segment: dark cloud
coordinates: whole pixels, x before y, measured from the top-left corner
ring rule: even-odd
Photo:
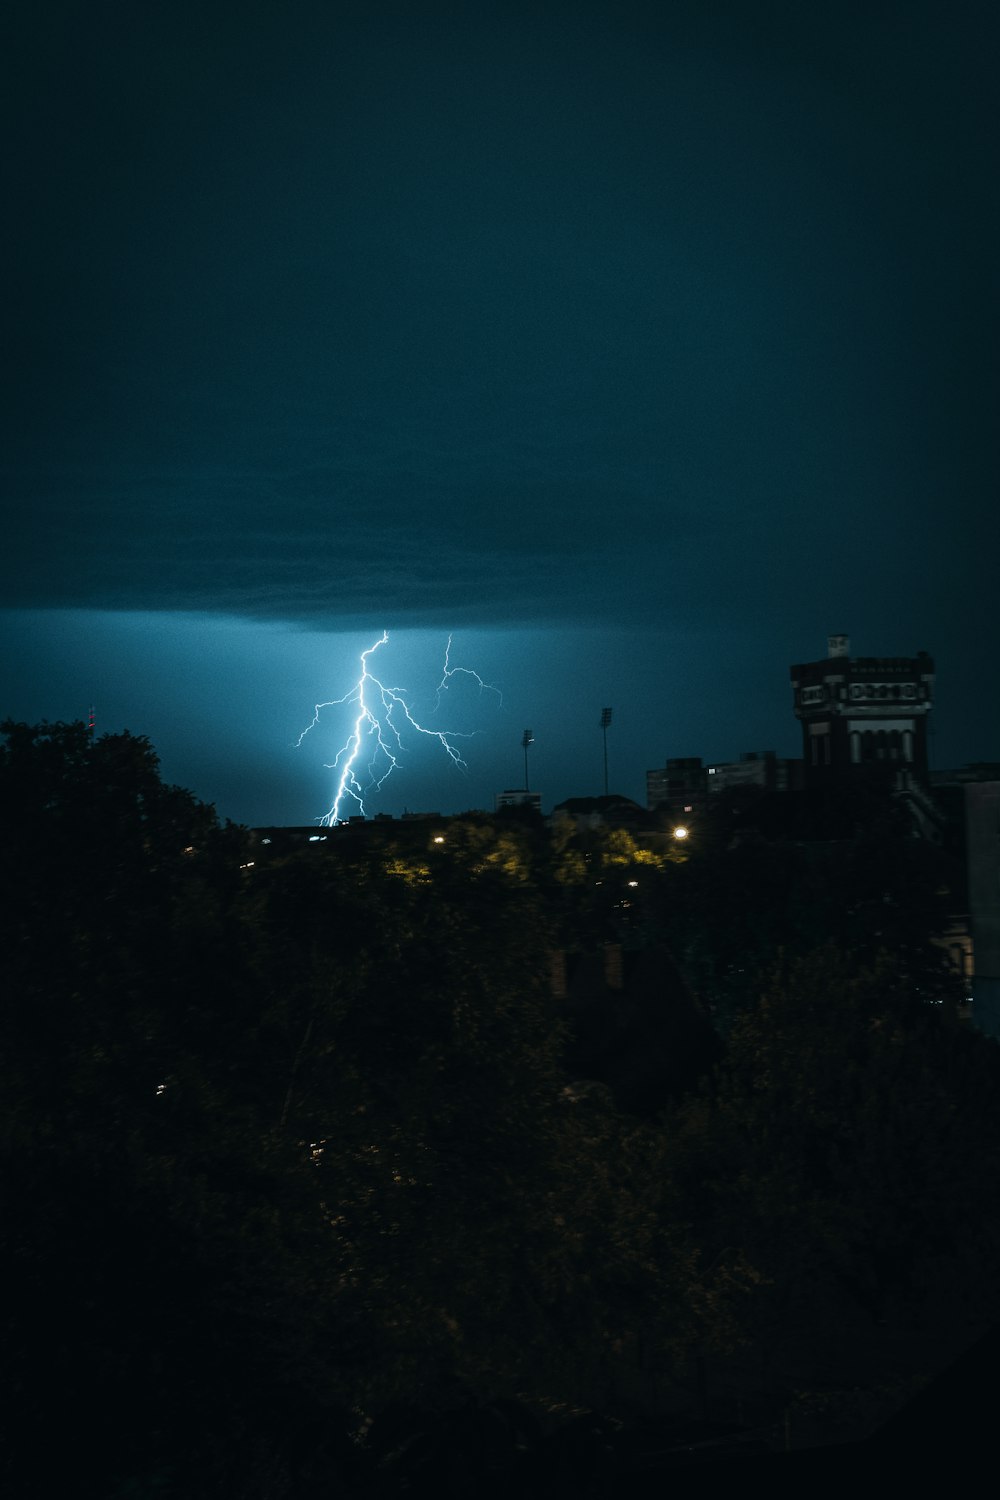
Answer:
[[[3,602],[20,608],[206,612],[311,627],[597,625],[779,650],[842,627],[868,632],[869,650],[927,648],[985,664],[998,644],[994,625],[969,626],[968,600],[990,595],[996,542],[998,185],[991,72],[1000,12],[980,3],[772,4],[354,4],[102,6],[58,2],[11,18],[6,127],[5,377]]]

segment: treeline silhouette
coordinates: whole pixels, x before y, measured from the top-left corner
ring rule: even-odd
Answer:
[[[92,739],[83,724],[6,724],[0,760],[3,1003],[0,1012],[4,1468],[10,1493],[114,1497],[548,1493],[574,1471],[577,1494],[599,1493],[625,1452],[689,1456],[726,1435],[751,1447],[869,1426],[932,1372],[954,1326],[984,1327],[995,1315],[1000,1257],[1000,1076],[996,1048],[970,1028],[934,937],[945,917],[941,855],[910,837],[885,799],[854,800],[845,838],[770,838],[743,807],[719,807],[685,850],[513,816],[451,818],[438,842],[415,825],[272,857],[187,792],[164,784],[150,743],[125,733]],[[888,1378],[878,1359],[897,1334],[913,1351],[905,1376]]]

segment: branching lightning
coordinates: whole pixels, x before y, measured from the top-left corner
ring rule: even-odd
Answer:
[[[398,769],[405,751],[403,734],[406,729],[437,740],[456,768],[467,769],[467,763],[453,741],[471,738],[475,732],[443,731],[419,723],[409,705],[405,689],[387,685],[370,671],[369,660],[389,639],[386,631],[376,642],[361,653],[361,676],[351,689],[340,698],[315,705],[313,717],[296,742],[297,748],[319,723],[323,710],[349,704],[358,707],[352,729],[329,768],[338,773],[336,792],[330,810],[318,820],[323,825],[333,827],[345,820],[342,811],[346,799],[352,799],[358,813],[365,815],[364,795],[381,787],[394,770]],[[448,636],[442,676],[435,693],[434,712],[438,710],[452,679],[460,675],[473,678],[481,691],[493,692],[502,704],[500,689],[484,681],[473,669],[451,666],[450,659],[452,636]]]

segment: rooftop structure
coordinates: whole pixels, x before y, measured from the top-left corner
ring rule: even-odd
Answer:
[[[829,636],[827,659],[791,666],[795,714],[802,726],[803,750],[807,778],[813,783],[825,781],[853,767],[883,765],[888,769],[908,768],[923,780],[927,778],[927,717],[933,703],[934,663],[925,651],[913,657],[850,657],[850,639],[845,635]]]

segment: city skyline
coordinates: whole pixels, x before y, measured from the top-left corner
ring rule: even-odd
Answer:
[[[97,733],[121,731],[147,735],[160,755],[166,778],[188,787],[235,821],[260,826],[318,823],[331,809],[338,777],[331,765],[354,725],[355,707],[296,701],[286,673],[308,681],[308,663],[331,649],[328,636],[271,630],[271,659],[259,661],[257,682],[271,683],[280,694],[276,715],[250,754],[225,736],[226,713],[215,707],[223,732],[212,743],[232,750],[234,763],[208,757],[198,742],[199,727],[212,713],[207,693],[190,719],[173,722],[181,701],[182,663],[193,661],[203,623],[198,617],[172,622],[174,652],[159,663],[162,676],[147,684],[146,710],[161,729],[161,740],[137,719],[108,718],[134,695],[134,680],[141,671],[145,626],[141,618],[123,616],[102,623],[101,673],[105,690],[95,705]],[[454,731],[465,766],[458,766],[437,745],[408,732],[400,749],[398,770],[365,798],[365,813],[492,811],[498,792],[524,787],[524,765],[520,709],[502,697],[502,655],[510,642],[472,635],[485,688],[460,677],[445,697],[443,718],[434,708],[447,638],[402,632],[389,638],[386,660],[403,670],[384,674],[404,690],[430,727]],[[754,712],[741,719],[731,716],[725,697],[675,704],[670,717],[678,728],[661,753],[649,738],[665,720],[663,704],[644,705],[637,685],[618,699],[609,736],[609,791],[646,805],[646,773],[682,756],[700,757],[706,765],[736,762],[748,751],[774,750],[780,758],[802,758],[801,728],[794,715],[788,663],[776,663]],[[544,810],[568,798],[603,794],[603,736],[586,660],[581,660],[576,698],[566,712],[530,698],[538,729],[533,731],[530,787],[541,793]],[[931,769],[950,769],[970,762],[996,760],[995,746],[985,736],[966,738],[959,724],[939,731],[940,705],[956,699],[938,672],[928,725]],[[79,647],[46,681],[56,685],[58,703],[72,703],[81,674]],[[343,654],[341,680],[327,685],[345,698],[357,683],[359,655]],[[229,621],[232,659],[242,659],[241,624]],[[71,708],[62,713],[27,712],[28,720],[87,717]],[[462,636],[452,644],[452,666],[466,671]],[[51,626],[50,647],[54,655],[64,637]],[[822,663],[826,656],[826,639],[809,659]],[[852,656],[882,656],[890,653],[853,650]],[[26,684],[30,709],[40,701]],[[88,634],[82,655],[95,649]],[[344,816],[360,811],[350,804]]]

